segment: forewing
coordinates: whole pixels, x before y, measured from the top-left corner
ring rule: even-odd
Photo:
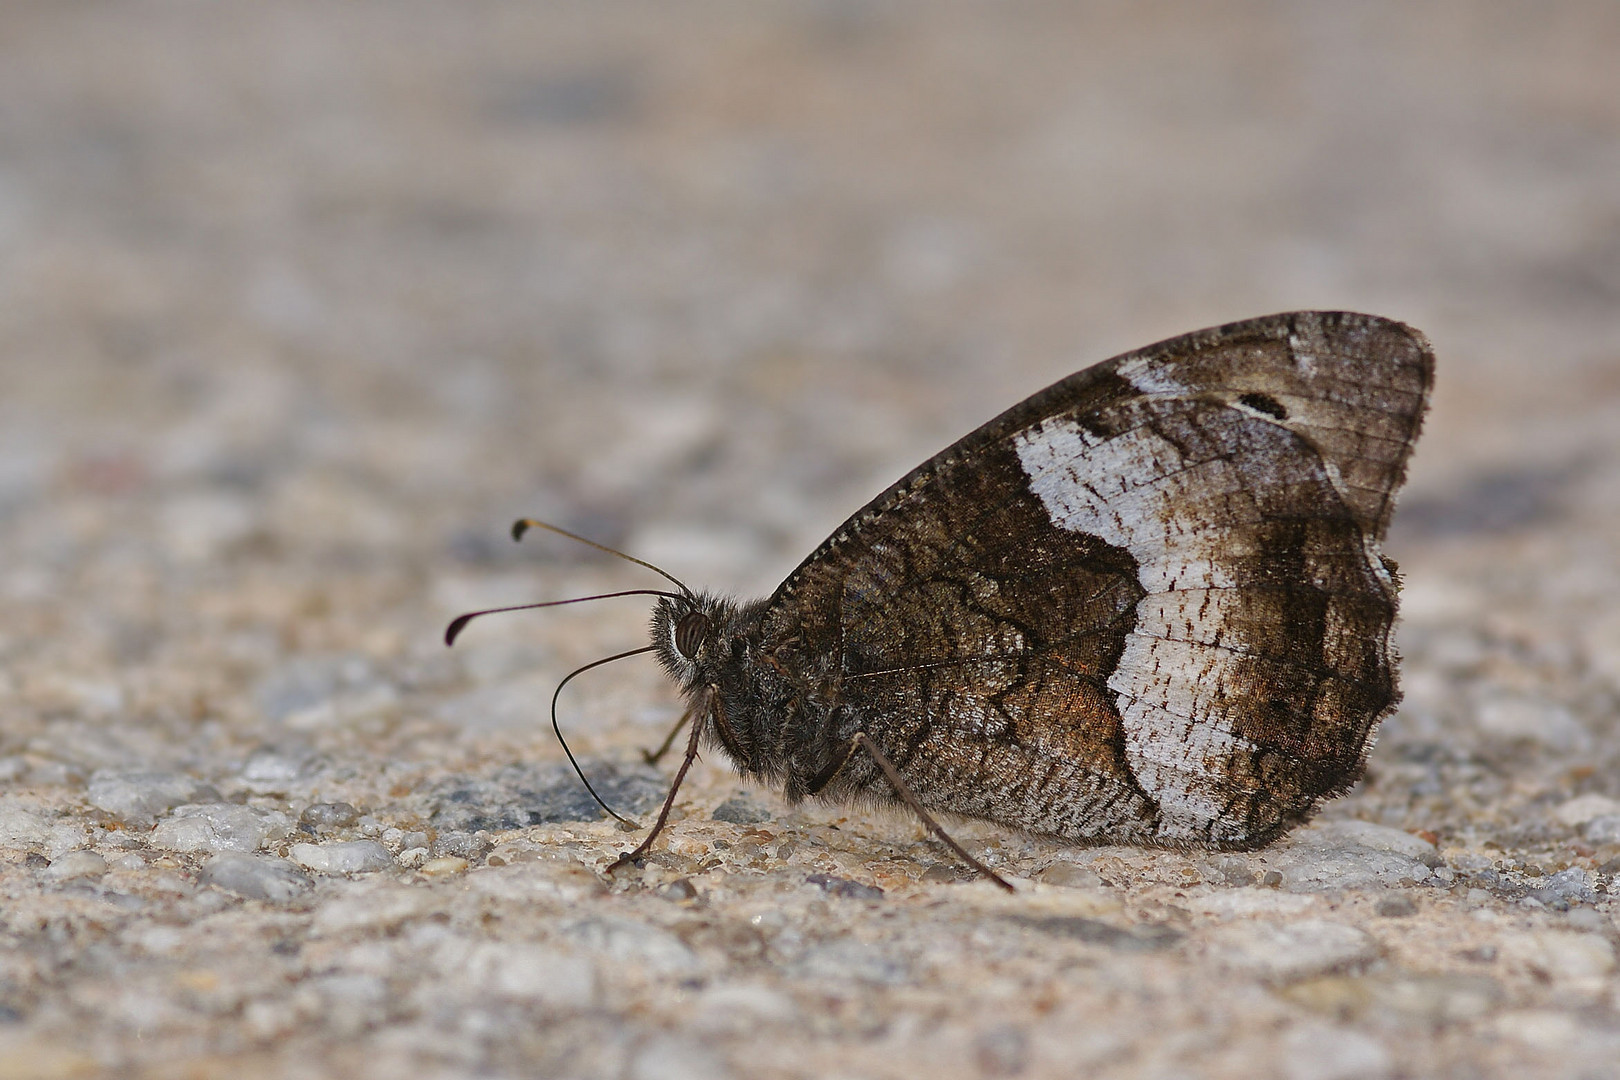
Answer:
[[[1358,776],[1371,727],[1397,700],[1389,636],[1396,587],[1378,550],[1432,384],[1432,357],[1421,335],[1393,321],[1346,313],[1295,313],[1239,323],[1175,339],[1089,368],[1028,399],[920,467],[852,518],[784,583],[768,606],[767,639],[793,643],[793,655],[826,658],[815,678],[850,726],[870,733],[929,805],[1076,837],[1240,847],[1265,842]]]

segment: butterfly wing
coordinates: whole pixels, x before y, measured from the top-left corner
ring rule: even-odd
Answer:
[[[1398,700],[1390,640],[1397,586],[1379,548],[1432,385],[1432,353],[1419,333],[1390,320],[1349,313],[1298,312],[1237,323],[1171,340],[1085,369],[1021,403],[918,468],[854,516],[795,571],[768,602],[763,621],[765,647],[821,707],[814,737],[824,746],[866,730],[927,805],[1069,837],[1237,848],[1265,843],[1358,778],[1372,727]],[[881,778],[851,761],[828,793],[882,795]]]

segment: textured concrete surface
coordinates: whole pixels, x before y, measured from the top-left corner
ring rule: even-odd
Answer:
[[[0,1076],[1048,1077],[1611,1076],[1620,1046],[1620,543],[1620,8],[1594,3],[443,5],[7,5],[0,25]],[[478,623],[448,652],[442,625],[466,608],[641,586],[651,575],[550,537],[504,538],[513,516],[536,513],[656,561],[697,586],[759,593],[883,485],[997,410],[1085,363],[1199,326],[1301,306],[1366,309],[1423,327],[1441,358],[1436,404],[1389,547],[1406,571],[1405,706],[1385,727],[1364,784],[1284,845],[1242,857],[1067,847],[968,822],[956,835],[1020,884],[1016,897],[970,879],[905,816],[784,804],[707,763],[696,768],[663,851],[641,872],[602,872],[633,837],[592,816],[544,720],[551,689],[575,665],[642,643],[645,609],[630,599]],[[591,775],[643,817],[668,777],[637,762],[675,718],[673,692],[644,657],[582,676],[563,693],[561,717]]]

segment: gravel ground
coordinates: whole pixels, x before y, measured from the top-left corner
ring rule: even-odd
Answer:
[[[8,4],[0,28],[0,1078],[27,1077],[1183,1077],[1612,1076],[1620,1041],[1620,83],[1620,9],[1611,3],[956,4]],[[645,608],[632,599],[480,622],[450,651],[438,635],[459,610],[648,585],[649,574],[544,534],[509,543],[507,522],[534,513],[656,561],[696,585],[758,594],[888,481],[1008,404],[1088,362],[1199,326],[1301,306],[1372,310],[1426,329],[1441,359],[1436,403],[1389,546],[1405,570],[1405,706],[1385,724],[1365,782],[1285,843],[1249,856],[1074,848],[965,822],[958,838],[1020,885],[1016,897],[971,879],[906,816],[786,804],[707,763],[695,769],[664,847],[642,870],[604,872],[631,837],[592,813],[544,720],[551,689],[571,667],[643,641]],[[673,690],[643,657],[577,679],[560,705],[576,753],[619,803],[645,816],[669,775],[639,762],[677,715]]]

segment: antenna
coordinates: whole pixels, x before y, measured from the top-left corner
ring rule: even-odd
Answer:
[[[691,598],[694,594],[684,583],[656,565],[581,536],[553,524],[529,518],[522,518],[514,522],[511,530],[514,541],[520,541],[525,533],[531,528],[537,528],[552,532],[649,569],[662,576],[677,586],[685,597]]]

